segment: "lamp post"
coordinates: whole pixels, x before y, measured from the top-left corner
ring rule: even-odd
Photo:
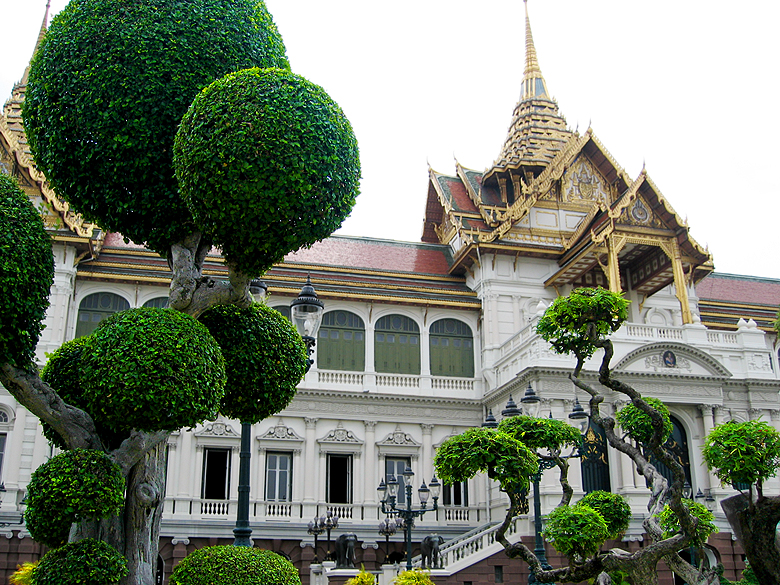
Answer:
[[[241,443],[239,457],[238,503],[236,524],[234,530],[234,546],[252,547],[251,537],[252,531],[249,525],[250,460],[251,456],[251,424],[241,421]],[[316,335],[321,321],[324,304],[318,298],[308,276],[307,281],[298,297],[292,301],[291,306],[293,320],[306,345],[308,356],[312,355],[316,341]],[[268,286],[261,280],[255,279],[250,282],[249,291],[252,296],[264,300]],[[305,324],[303,331],[294,318],[296,314],[305,316],[302,320]],[[313,361],[309,358],[307,372]]]
[[[390,477],[386,485],[383,479],[377,489],[381,506],[382,513],[392,516],[396,516],[404,520],[407,566],[407,570],[412,570],[411,551],[411,531],[415,517],[421,517],[428,511],[427,504],[429,498],[433,495],[433,506],[429,509],[434,511],[438,509],[438,501],[441,485],[434,475],[428,488],[423,480],[418,492],[420,507],[414,510],[412,506],[412,482],[414,474],[408,465],[402,475],[406,494],[406,508],[397,508],[396,503],[399,485],[398,481],[394,475]]]
[[[325,530],[324,524],[320,526],[319,519],[315,516],[314,520],[309,522],[307,530],[307,533],[314,536],[314,555],[313,564],[319,564],[318,553],[318,536],[322,534]]]
[[[388,564],[389,554],[389,537],[395,534],[397,526],[396,521],[387,516],[379,525],[378,531],[380,535],[385,536],[386,541],[385,556],[382,564]]]
[[[331,530],[338,528],[339,517],[333,514],[331,510],[328,510],[326,514],[320,517],[320,521],[324,526],[327,533],[327,549],[325,559],[327,561],[333,561],[330,547],[331,545]]]

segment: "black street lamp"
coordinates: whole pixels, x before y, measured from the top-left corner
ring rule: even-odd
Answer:
[[[331,550],[331,531],[338,527],[339,517],[333,514],[331,510],[328,510],[326,514],[320,517],[320,524],[323,525],[327,533],[327,549],[325,559],[327,561],[333,561]]]
[[[394,519],[387,517],[379,524],[378,531],[380,535],[385,536],[386,542],[385,553],[385,557],[382,564],[388,564],[389,560],[389,537],[395,534],[398,525]]]
[[[429,510],[426,506],[430,496],[433,496],[433,506],[429,509],[435,512],[438,508],[438,501],[441,485],[435,475],[431,480],[429,488],[424,481],[418,491],[420,502],[420,508],[412,509],[412,482],[414,474],[408,465],[402,475],[406,494],[406,508],[397,508],[396,503],[399,484],[395,476],[390,476],[386,485],[383,479],[377,489],[381,506],[382,513],[391,516],[396,516],[404,520],[407,566],[407,570],[412,570],[411,543],[411,532],[415,517],[422,517]]]
[[[292,321],[302,338],[308,350],[309,356],[313,354],[316,341],[316,336],[319,329],[322,318],[324,308],[324,304],[318,297],[309,277],[307,275],[307,282],[302,288],[297,298],[292,301],[290,305]],[[314,363],[310,356],[309,361],[309,367]]]
[[[234,530],[234,546],[252,547],[251,537],[252,531],[249,524],[250,459],[251,455],[251,424],[241,421],[241,443],[239,457],[238,503],[236,524]],[[316,336],[321,321],[324,304],[318,298],[308,276],[307,281],[298,297],[291,302],[291,313],[293,317],[293,322],[305,342],[309,356],[313,354]],[[249,290],[253,297],[265,298],[268,286],[261,280],[255,279],[250,282]],[[310,358],[307,367],[307,371],[314,361]],[[300,326],[296,320],[296,314],[301,322]]]
[[[318,536],[322,534],[325,530],[324,525],[321,525],[318,518],[315,516],[314,520],[308,523],[307,533],[314,536],[314,555],[313,564],[319,564],[318,555]]]

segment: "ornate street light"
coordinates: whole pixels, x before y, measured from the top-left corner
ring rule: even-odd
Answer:
[[[239,458],[238,506],[236,524],[234,530],[234,546],[253,547],[250,539],[252,532],[249,523],[250,460],[251,456],[251,424],[241,422],[241,442]],[[293,321],[305,344],[309,356],[313,354],[316,337],[321,322],[324,305],[318,298],[308,276],[307,282],[302,289],[298,297],[291,302],[291,313]],[[255,279],[250,282],[249,290],[252,295],[264,299],[268,288],[262,280]],[[309,357],[307,371],[314,361]]]
[[[310,276],[307,276],[307,282],[302,288],[297,298],[292,301],[290,305],[292,321],[306,345],[309,356],[313,354],[316,341],[316,336],[319,329],[322,318],[324,307],[324,303],[319,299],[315,290],[311,283]],[[309,367],[315,362],[309,357]]]
[[[521,398],[521,402],[525,410],[528,415],[534,417],[538,416],[539,408],[541,404],[541,399],[532,387],[530,381],[525,391],[523,398]]]
[[[386,542],[385,553],[385,557],[382,564],[388,564],[389,560],[389,537],[395,534],[397,528],[397,524],[396,520],[389,517],[386,517],[379,525],[378,531],[380,535],[385,536]]]
[[[501,414],[504,418],[521,415],[522,411],[516,404],[513,399],[510,393],[506,407],[502,410]]]
[[[395,516],[404,521],[407,565],[407,570],[412,570],[411,551],[411,532],[415,517],[421,517],[429,510],[436,511],[438,507],[438,501],[441,485],[435,476],[431,479],[430,486],[426,486],[424,479],[418,491],[418,496],[420,500],[420,508],[412,509],[412,483],[414,474],[408,465],[402,475],[406,497],[406,508],[397,508],[396,505],[399,483],[395,476],[391,476],[386,485],[383,479],[377,489],[381,506],[382,513],[391,516]],[[433,508],[427,509],[427,502],[433,495]]]
[[[325,527],[319,523],[319,518],[315,516],[313,520],[308,523],[307,533],[314,536],[314,555],[313,564],[319,564],[318,553],[318,537],[325,531]]]
[[[488,428],[497,428],[498,424],[497,420],[493,414],[491,409],[489,409],[488,413],[485,420],[481,426]]]
[[[324,526],[327,533],[327,550],[325,558],[326,561],[333,561],[331,550],[331,531],[338,527],[339,517],[331,512],[333,511],[329,509],[325,515],[321,516],[319,520],[321,525]]]
[[[573,426],[578,427],[581,435],[584,435],[589,424],[589,416],[584,410],[575,394],[575,399],[572,411],[568,416]]]

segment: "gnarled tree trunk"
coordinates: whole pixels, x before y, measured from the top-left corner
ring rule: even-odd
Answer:
[[[746,495],[741,494],[725,499],[720,503],[738,540],[742,546],[759,583],[776,584],[780,583],[780,549],[777,544],[777,528],[780,521],[780,496],[766,497],[760,498],[751,506]]]

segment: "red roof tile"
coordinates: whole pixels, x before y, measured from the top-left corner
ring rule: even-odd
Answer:
[[[432,274],[437,275],[447,275],[449,270],[449,248],[441,245],[411,243],[356,237],[335,236],[315,244],[309,249],[303,249],[287,255],[284,262],[295,263],[316,264],[360,269]]]
[[[776,306],[780,306],[780,280],[713,273],[705,278],[696,285],[696,291],[699,298],[705,300]]]

